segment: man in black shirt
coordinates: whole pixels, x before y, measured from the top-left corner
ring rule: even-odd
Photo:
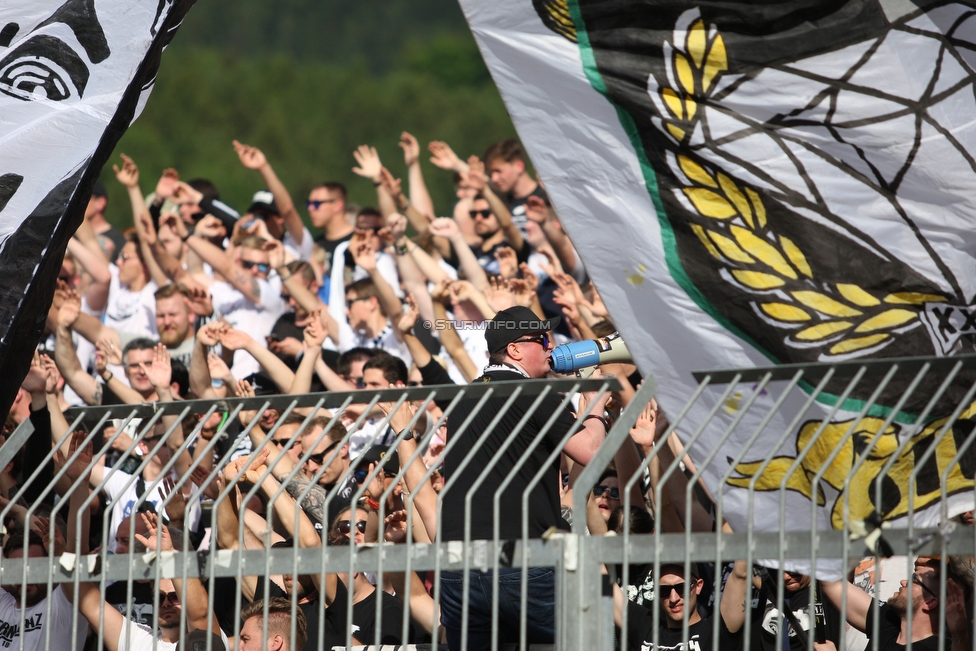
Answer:
[[[945,647],[939,637],[941,611],[939,594],[940,562],[938,558],[919,557],[915,562],[915,570],[910,579],[901,581],[901,588],[878,609],[878,636],[876,648],[885,651],[906,649],[908,642],[908,620],[911,619],[911,636],[912,648],[918,651],[938,650]],[[951,651],[970,650],[969,622],[961,587],[951,579],[947,579],[945,613],[947,631],[951,637]],[[847,622],[869,636],[873,635],[875,613],[872,596],[853,584],[847,584]],[[839,610],[845,589],[843,582],[822,582],[823,592]]]
[[[694,649],[706,651],[714,648],[714,634],[713,615],[703,618],[698,610],[698,599],[704,584],[696,564],[692,563],[689,575],[686,579],[683,565],[662,565],[657,587],[658,593],[656,600],[661,608],[656,646],[653,611],[626,599],[620,588],[613,584],[615,624],[621,627],[623,608],[628,608],[628,648],[637,651],[666,651],[670,649]],[[745,561],[737,561],[722,593],[719,609],[719,632],[718,649],[731,651],[739,647],[745,616],[745,599],[747,568]],[[688,622],[687,639],[682,635],[685,616]]]
[[[563,450],[578,463],[587,464],[606,436],[602,410],[609,395],[601,396],[589,417],[580,424],[569,410],[561,407],[562,397],[550,394],[532,411],[538,396],[528,396],[516,399],[489,434],[481,441],[490,423],[502,410],[508,398],[491,398],[474,416],[469,426],[460,433],[461,424],[475,411],[478,399],[465,400],[452,412],[448,422],[448,440],[455,436],[461,439],[445,458],[445,475],[457,477],[455,484],[444,495],[441,517],[443,540],[464,540],[465,518],[471,519],[471,540],[493,538],[493,496],[524,455],[531,454],[500,498],[500,536],[504,539],[521,538],[522,496],[531,480],[570,429],[582,425]],[[490,363],[476,383],[544,378],[548,374],[551,347],[550,332],[560,318],[542,320],[528,308],[517,306],[498,312],[485,331]],[[528,641],[545,645],[553,642],[554,594],[554,574],[550,568],[529,569]],[[565,526],[560,514],[557,462],[546,469],[545,477],[533,488],[529,498],[529,537],[538,538],[551,526]],[[491,609],[492,573],[472,570],[468,623],[468,649],[488,648],[491,641]],[[461,611],[464,587],[462,572],[443,572],[441,615],[451,650],[461,648]],[[500,589],[507,591],[499,618],[501,642],[518,640],[521,570],[511,569],[499,577]],[[471,511],[465,513],[465,497],[475,482],[488,467],[488,475],[473,497]],[[529,454],[528,447],[555,413],[555,420],[541,444]],[[513,440],[512,432],[530,410],[532,414]],[[597,396],[589,396],[591,404]]]

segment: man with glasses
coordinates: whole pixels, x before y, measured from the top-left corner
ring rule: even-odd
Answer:
[[[945,603],[940,597],[940,559],[936,557],[919,557],[914,564],[914,571],[909,579],[901,581],[900,589],[877,609],[878,639],[870,641],[879,649],[905,649],[909,643],[908,623],[911,622],[911,647],[919,651],[937,650],[945,647],[940,638],[940,619],[944,614],[947,632],[952,639],[949,648],[955,651],[970,650],[970,626],[962,587],[951,578],[945,577]],[[846,591],[846,617],[849,624],[869,637],[873,635],[875,620],[874,598],[853,584],[838,581],[822,583],[823,591],[837,609],[842,608],[842,600]]]
[[[628,648],[637,651],[665,651],[671,649],[695,649],[706,651],[715,648],[722,650],[740,648],[741,630],[745,620],[745,598],[748,569],[745,561],[736,561],[723,589],[719,607],[718,645],[714,646],[714,614],[703,618],[698,608],[698,598],[705,584],[695,562],[686,575],[684,565],[665,564],[661,566],[656,598],[661,609],[655,646],[654,614],[643,606],[627,600],[618,585],[612,584],[615,624],[620,628],[624,608],[628,609]],[[682,633],[686,618],[688,627],[687,637]]]
[[[269,253],[266,249],[266,239],[253,235],[246,235],[237,242],[238,248],[236,256],[224,251],[206,239],[211,229],[219,228],[219,223],[215,218],[207,216],[199,223],[195,232],[187,241],[191,249],[213,268],[218,279],[210,288],[214,315],[220,317],[234,328],[243,331],[258,342],[264,342],[286,307],[281,299],[282,285],[279,275],[271,269]],[[234,353],[231,371],[235,378],[243,378],[260,370],[260,365],[247,351],[240,349]]]
[[[496,275],[501,271],[496,255],[499,249],[509,247],[514,249],[518,263],[527,262],[531,248],[519,229],[512,222],[511,216],[506,210],[504,215],[500,216],[493,209],[483,194],[478,194],[471,203],[470,216],[474,224],[475,233],[482,239],[481,244],[472,248],[480,264],[489,274]],[[461,267],[453,248],[448,262],[456,268]]]
[[[327,255],[327,265],[331,262],[332,256],[339,245],[350,240],[354,231],[354,226],[348,222],[346,217],[347,201],[347,191],[343,184],[336,182],[324,182],[310,191],[306,205],[312,225],[322,230],[321,236],[314,242],[324,249]]]
[[[557,395],[546,396],[536,407],[537,396],[518,397],[506,410],[507,397],[492,398],[480,409],[475,398],[464,401],[453,410],[448,421],[448,439],[460,438],[443,461],[446,476],[456,477],[454,487],[445,494],[441,514],[443,540],[465,540],[465,520],[470,519],[472,540],[493,538],[494,531],[493,494],[528,453],[527,448],[551,418],[553,425],[500,497],[499,533],[502,539],[521,539],[522,497],[534,475],[545,467],[545,474],[528,495],[529,537],[538,538],[551,527],[567,528],[560,509],[558,463],[547,467],[545,462],[571,428],[581,427],[562,450],[577,463],[587,464],[607,435],[602,414],[609,394],[588,396],[594,414],[579,423]],[[549,332],[559,323],[559,316],[544,321],[528,308],[517,306],[498,312],[487,324],[486,337],[490,363],[475,383],[545,378],[548,373],[552,343]],[[528,612],[520,613],[520,569],[502,570],[508,577],[498,583],[506,593],[499,613],[500,641],[505,643],[519,640],[520,615],[527,618],[528,641],[532,644],[552,644],[554,633],[555,584],[552,568],[529,569]],[[492,575],[475,570],[469,574],[468,649],[489,649],[491,645]],[[441,615],[450,649],[461,649],[462,604],[464,597],[464,577],[462,572],[443,572],[441,583]],[[466,512],[464,500],[481,473],[491,466],[489,474],[473,496],[471,512]],[[479,448],[478,441],[497,417],[498,421]],[[506,443],[517,426],[522,426],[513,442]],[[461,431],[463,421],[471,417],[469,426]],[[525,424],[520,423],[531,412]],[[464,468],[460,466],[470,456]]]

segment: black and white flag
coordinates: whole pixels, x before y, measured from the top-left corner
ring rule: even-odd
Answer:
[[[52,299],[66,244],[83,217],[92,185],[122,135],[142,110],[152,87],[163,49],[171,40],[194,0],[6,0],[0,4],[0,280],[0,410],[5,414],[27,369]]]

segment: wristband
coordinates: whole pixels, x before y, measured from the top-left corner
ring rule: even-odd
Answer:
[[[382,181],[374,181],[373,183],[374,187],[378,187],[382,185]]]
[[[609,432],[611,428],[610,422],[605,417],[595,414],[590,414],[583,419],[583,422],[592,419],[598,420],[604,425],[605,431]]]
[[[114,375],[111,371],[107,371],[103,374],[101,374],[101,376],[103,380],[106,384],[111,381],[114,376]],[[107,373],[107,378],[106,376]]]
[[[401,256],[409,254],[409,245],[405,244],[401,246],[394,243],[394,249],[397,255]]]
[[[379,502],[367,496],[365,499],[366,504],[372,511],[379,512]]]
[[[279,277],[282,282],[284,282],[291,278],[293,274],[289,272],[287,276],[283,276],[280,271],[276,270],[278,273]],[[282,269],[288,270],[283,267]]]
[[[185,243],[186,243],[192,234],[191,233],[187,233],[186,236],[182,237],[181,236],[181,241]]]

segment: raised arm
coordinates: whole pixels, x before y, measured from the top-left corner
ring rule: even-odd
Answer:
[[[448,240],[468,281],[472,283],[478,291],[485,291],[489,284],[487,274],[478,262],[477,258],[472,250],[462,235],[455,221],[449,218],[439,218],[430,223],[430,232],[436,236],[442,237]]]
[[[866,619],[873,600],[871,596],[863,590],[852,583],[844,581],[821,581],[822,591],[836,608],[840,610],[842,606],[843,594],[846,586],[847,596],[846,611],[845,615],[848,623],[861,632],[868,633],[866,629]]]
[[[367,179],[372,182],[377,194],[377,203],[380,213],[384,217],[396,212],[396,203],[393,197],[383,183],[383,173],[384,169],[375,148],[367,145],[361,145],[352,153],[358,165],[351,169],[354,173]]]
[[[215,230],[222,227],[216,217],[206,216],[198,224],[194,234],[187,241],[191,250],[195,252],[217,272],[254,304],[261,304],[261,288],[256,278],[247,273],[243,268],[235,264],[228,253],[204,238]]]
[[[476,155],[468,158],[469,171],[466,178],[468,184],[482,194],[489,204],[508,240],[513,249],[521,252],[525,246],[525,242],[520,230],[514,224],[511,213],[504,202],[496,195],[487,182],[484,164]]]
[[[312,380],[317,360],[321,358],[322,351],[321,347],[326,335],[318,311],[312,313],[309,323],[304,330],[304,353],[298,367],[287,393],[294,394],[310,393]]]
[[[304,226],[288,190],[279,179],[263,153],[258,148],[246,145],[234,140],[233,145],[242,165],[248,169],[256,170],[260,173],[269,191],[273,194],[275,203],[284,222],[286,230],[297,245],[301,247],[304,234]]]
[[[417,455],[413,462],[407,465],[417,448],[417,442],[415,438],[404,440],[398,445],[397,450],[399,461],[406,469],[404,477],[408,490],[411,494],[415,493],[414,504],[423,521],[424,527],[431,540],[436,539],[438,517],[437,508],[437,496],[429,481],[424,481],[423,477],[427,470],[422,461],[422,455]],[[415,413],[413,407],[405,402],[393,415],[390,419],[389,425],[398,435],[407,428]],[[396,403],[378,403],[378,407],[389,415]]]
[[[130,201],[134,222],[139,240],[140,253],[152,279],[159,287],[167,284],[168,280],[166,276],[152,254],[145,233],[144,218],[148,218],[148,223],[152,226],[152,220],[139,185],[139,169],[131,158],[122,154],[123,165],[121,170],[117,165],[113,165],[113,170],[118,181],[126,188]]]
[[[208,361],[208,347],[215,346],[218,342],[218,337],[222,324],[215,322],[211,322],[198,329],[190,364],[189,375],[190,390],[197,399],[216,399],[217,397],[212,387],[212,381]]]
[[[400,301],[393,289],[381,274],[377,266],[376,253],[368,242],[357,243],[354,238],[350,248],[356,264],[368,272],[377,290],[383,310],[394,325],[394,331],[398,341],[402,341],[402,334],[396,327],[402,310]]]
[[[232,350],[243,349],[254,357],[279,388],[280,391],[285,391],[294,383],[294,374],[280,358],[260,343],[242,331],[231,328],[223,328],[219,334],[219,340],[225,349]]]
[[[84,371],[80,363],[71,335],[71,326],[77,318],[80,310],[80,300],[75,294],[71,294],[63,303],[58,313],[58,325],[56,331],[55,361],[59,371],[64,378],[66,383],[89,405],[100,405],[102,398],[102,389],[95,379]]]
[[[573,273],[578,263],[576,253],[569,238],[556,221],[553,209],[547,205],[544,200],[536,196],[529,196],[526,200],[525,208],[527,219],[536,222],[539,226],[560,262],[567,273]]]
[[[73,236],[68,243],[67,249],[82,268],[91,276],[92,280],[85,294],[89,307],[96,312],[101,312],[106,307],[111,279],[111,275],[108,263],[100,253],[93,252],[90,248],[84,245]]]
[[[420,146],[416,138],[405,130],[401,135],[399,145],[403,150],[405,163],[408,169],[409,195],[410,202],[418,211],[429,219],[433,219],[435,215],[433,203],[425,183],[419,160],[420,156]]]

